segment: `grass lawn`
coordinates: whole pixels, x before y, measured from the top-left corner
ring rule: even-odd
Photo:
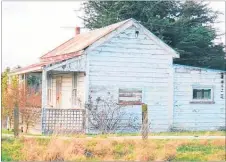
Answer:
[[[149,136],[224,136],[226,135],[226,131],[184,131],[180,132],[167,132],[153,133],[149,133]],[[139,133],[118,133],[116,134],[111,134],[103,135],[97,134],[99,135],[93,134],[85,134],[87,135],[81,134],[75,134],[77,135],[71,134],[73,135],[68,134],[65,136],[79,137],[77,138],[92,137],[97,138],[101,137],[103,138],[111,136],[141,136],[141,134]],[[13,131],[11,130],[2,129],[2,134],[13,134]],[[43,136],[45,135],[37,134],[32,134],[28,133],[26,135],[39,136]]]
[[[21,138],[17,139],[6,137],[2,138],[2,161],[20,160],[31,161],[51,161],[55,160],[74,161],[93,161],[95,160],[100,161],[107,160],[105,161],[114,160],[121,160],[132,161],[136,160],[143,161],[153,161],[151,160],[160,161],[225,161],[226,156],[225,151],[225,139],[211,140],[178,140],[174,139],[170,140],[149,140],[145,141],[139,140],[126,140],[120,141],[103,138],[85,139],[84,138],[78,139],[68,139],[66,140],[55,138],[42,139],[38,138]]]
[[[180,132],[167,132],[155,133],[151,133],[148,135],[152,136],[156,136],[160,135],[161,136],[224,136],[226,135],[226,131],[184,131]]]
[[[181,132],[167,132],[153,133],[149,133],[149,136],[224,136],[226,135],[226,131],[185,131]],[[120,133],[116,134],[100,135],[89,134],[86,136],[95,137],[100,137],[117,136],[141,136],[141,134],[137,133]]]
[[[12,130],[2,129],[1,132],[3,134],[13,134],[13,131]]]

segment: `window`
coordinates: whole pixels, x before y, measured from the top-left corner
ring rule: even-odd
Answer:
[[[119,96],[118,101],[120,105],[142,105],[142,89],[140,88],[119,88]]]
[[[201,103],[199,102],[205,103],[205,102],[207,103],[211,103],[209,102],[213,103],[213,88],[211,87],[193,87],[192,94],[192,103]]]
[[[48,104],[51,105],[52,103],[52,78],[51,74],[49,74],[47,80],[47,92]]]
[[[77,73],[74,73],[72,79],[72,106],[74,106],[78,103],[76,103],[77,97]]]
[[[193,89],[193,99],[206,100],[210,100],[211,98],[211,89]]]

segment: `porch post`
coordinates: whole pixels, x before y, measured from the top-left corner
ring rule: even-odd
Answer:
[[[43,119],[45,115],[44,113],[43,115],[44,111],[45,113],[44,108],[46,108],[47,104],[47,72],[45,68],[43,68],[42,75],[42,104],[41,111],[42,109],[41,114],[41,128],[42,134],[44,133],[43,120]]]
[[[47,105],[47,71],[44,69],[43,68],[42,75],[42,108],[45,108]]]

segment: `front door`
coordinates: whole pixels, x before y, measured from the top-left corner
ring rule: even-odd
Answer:
[[[62,95],[62,77],[57,77],[56,80],[56,108],[60,108],[61,107]]]

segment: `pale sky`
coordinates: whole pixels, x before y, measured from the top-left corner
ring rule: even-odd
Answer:
[[[38,58],[42,55],[46,53],[62,43],[67,40],[74,36],[74,28],[70,27],[83,26],[82,21],[76,16],[80,16],[84,13],[82,11],[78,12],[73,11],[79,9],[82,1],[73,2],[69,1],[57,1],[53,2],[33,1],[34,2],[24,1],[19,2],[13,1],[3,1],[2,4],[2,70],[9,66],[11,68],[17,65],[25,66],[33,63],[38,62]],[[225,33],[225,6],[225,2],[221,1],[211,2],[210,5],[213,9],[224,13],[224,15],[219,16],[219,20],[223,22],[216,25],[220,32]],[[223,35],[220,41],[226,42]]]

